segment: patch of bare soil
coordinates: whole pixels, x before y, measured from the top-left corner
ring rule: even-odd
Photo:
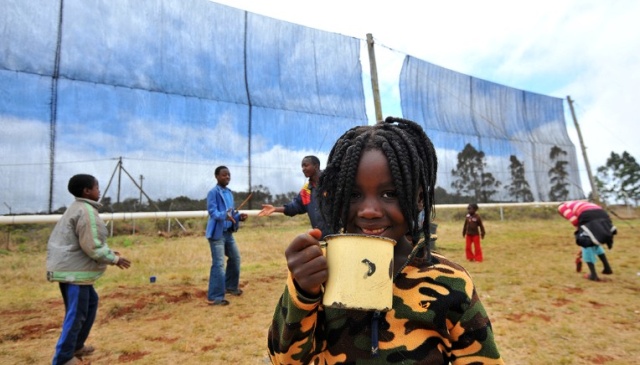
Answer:
[[[141,359],[145,356],[149,354],[149,352],[143,351],[138,351],[140,352],[135,352],[123,354],[118,357],[118,363],[126,363],[135,361]]]
[[[597,356],[590,357],[589,360],[590,361],[594,364],[605,364],[610,361],[614,360],[614,358],[610,356],[600,355],[595,355]]]
[[[550,322],[552,318],[548,315],[541,314],[537,313],[528,313],[524,312],[526,313],[513,313],[506,316],[504,317],[508,320],[513,321],[519,323],[526,322],[528,317],[529,318],[537,318],[541,319],[546,322]]]

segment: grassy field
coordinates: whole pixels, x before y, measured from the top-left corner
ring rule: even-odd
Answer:
[[[509,212],[502,221],[497,213],[481,209],[488,233],[482,244],[485,258],[484,263],[465,263],[461,213],[439,212],[437,251],[464,265],[474,278],[479,294],[491,317],[498,344],[506,364],[640,364],[640,250],[637,245],[640,220],[613,220],[620,230],[613,249],[606,252],[615,273],[602,282],[590,282],[575,271],[574,259],[579,248],[572,241],[572,226],[555,213],[521,214]],[[286,275],[283,251],[293,237],[307,230],[306,217],[252,217],[236,236],[242,255],[241,285],[246,293],[241,297],[230,297],[231,306],[213,308],[205,303],[210,257],[209,246],[197,227],[193,234],[167,238],[157,235],[120,235],[111,239],[109,244],[134,262],[131,269],[122,271],[112,266],[96,285],[100,298],[98,317],[88,341],[98,349],[93,355],[84,359],[86,364],[266,364],[266,335],[275,305],[282,291]],[[0,243],[0,302],[0,364],[50,364],[64,312],[64,308],[57,286],[45,280],[46,234],[40,233],[33,243],[22,238],[19,243]],[[148,282],[151,275],[158,277],[156,284]],[[14,232],[13,239],[21,237]]]

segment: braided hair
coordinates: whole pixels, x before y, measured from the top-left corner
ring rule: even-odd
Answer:
[[[435,214],[434,205],[434,195],[437,167],[437,159],[434,146],[421,127],[413,121],[388,116],[385,121],[372,126],[359,126],[346,131],[336,142],[329,155],[327,165],[320,178],[318,199],[320,208],[327,226],[331,232],[336,233],[346,230],[350,201],[359,162],[364,152],[371,150],[379,150],[386,156],[404,218],[409,224],[411,237],[415,245],[423,234],[425,238],[420,245],[424,247],[430,236],[429,223]],[[425,204],[420,210],[415,198],[420,190]],[[421,209],[425,212],[424,216],[427,221],[422,225],[418,220]]]

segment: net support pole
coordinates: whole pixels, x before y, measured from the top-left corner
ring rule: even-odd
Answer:
[[[593,174],[592,173],[585,146],[581,132],[575,113],[573,105],[573,100],[567,95],[568,106],[569,105],[572,117],[577,133],[587,172],[592,191],[592,195],[594,200],[596,204],[601,204],[599,195],[598,191]]]
[[[375,112],[376,122],[380,123],[383,119],[381,105],[376,63],[373,37],[371,33],[367,33],[367,40],[369,60],[370,68],[372,89]]]

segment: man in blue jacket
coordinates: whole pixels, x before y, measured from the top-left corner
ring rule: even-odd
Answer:
[[[210,245],[212,260],[210,272],[207,300],[208,304],[224,306],[230,304],[225,298],[226,293],[237,296],[241,295],[242,291],[239,287],[240,265],[240,253],[234,238],[233,234],[239,227],[239,222],[246,220],[247,214],[238,212],[234,207],[234,201],[232,191],[226,187],[231,179],[229,169],[225,166],[218,166],[215,170],[217,185],[208,192],[207,199],[207,209],[209,216],[206,231],[206,236]],[[226,271],[224,260],[225,254],[227,258]]]

